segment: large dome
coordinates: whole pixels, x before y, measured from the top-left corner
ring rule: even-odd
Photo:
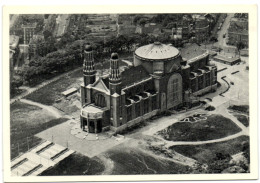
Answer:
[[[152,60],[166,60],[174,58],[178,56],[179,56],[180,53],[178,49],[170,45],[161,44],[160,42],[155,42],[155,43],[143,46],[139,48],[135,51],[135,55],[141,59]]]

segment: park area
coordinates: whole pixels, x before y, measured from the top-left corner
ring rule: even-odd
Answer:
[[[172,146],[170,149],[179,153],[183,155],[194,159],[202,163],[209,163],[209,162],[214,160],[215,156],[217,153],[233,155],[243,151],[243,144],[248,143],[249,143],[249,137],[247,136],[241,136],[239,137],[231,140],[215,143],[199,145],[182,145]]]
[[[224,117],[221,115],[211,114],[213,115],[205,116],[197,116],[196,118],[196,115],[190,116],[184,119],[179,122],[173,124],[165,129],[162,130],[156,133],[161,136],[166,140],[173,141],[203,141],[217,139],[221,138],[238,133],[240,130],[241,132],[240,128],[229,119]]]

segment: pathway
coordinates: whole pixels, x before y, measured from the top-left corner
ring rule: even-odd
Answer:
[[[200,145],[214,143],[226,141],[231,140],[235,138],[239,137],[243,135],[247,135],[242,131],[240,132],[223,138],[210,140],[202,141],[166,141],[165,139],[165,147],[170,148],[168,147],[179,145]]]
[[[98,158],[102,161],[104,166],[105,166],[105,169],[102,173],[102,175],[112,175],[114,167],[114,162],[105,154],[103,155],[99,155]]]
[[[217,44],[221,47],[223,48],[226,47],[231,47],[233,46],[228,46],[226,43],[227,38],[227,34],[231,19],[234,15],[234,13],[228,13],[226,18],[223,24],[221,29],[218,33],[218,40]],[[223,34],[226,34],[226,37],[224,38],[223,39]]]
[[[57,118],[63,117],[65,115],[60,113],[62,112],[60,111],[56,108],[52,106],[45,105],[35,102],[34,102],[30,100],[24,99],[19,100],[24,103],[31,104],[29,105],[34,105],[46,110],[52,114]]]

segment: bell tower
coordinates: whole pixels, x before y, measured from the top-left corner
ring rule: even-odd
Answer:
[[[91,87],[87,86],[94,83],[96,79],[96,71],[94,67],[94,58],[93,51],[91,45],[87,44],[84,48],[84,53],[83,70],[83,76],[84,82],[81,86],[81,102],[82,106],[83,106],[88,103],[91,103],[91,94],[92,92]]]
[[[109,80],[110,98],[110,111],[111,115],[110,122],[114,125],[112,126],[117,127],[121,125],[122,121],[120,118],[121,114],[122,116],[121,99],[121,75],[119,69],[119,60],[118,55],[117,53],[113,53],[111,54],[110,65],[110,75]]]
[[[113,53],[111,54],[110,65],[110,71],[109,84],[110,94],[113,95],[115,93],[119,94],[120,96],[121,92],[121,75],[119,69],[119,58],[117,53]]]
[[[93,51],[91,45],[87,44],[86,46],[85,44],[84,52],[84,56],[83,71],[84,81],[84,85],[85,87],[90,84],[92,84],[94,83],[96,78],[95,77],[96,71],[94,67],[94,58]]]

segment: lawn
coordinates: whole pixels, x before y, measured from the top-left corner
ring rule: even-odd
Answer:
[[[156,132],[164,138],[164,139],[172,141],[202,141],[216,139],[222,138],[236,133],[242,130],[234,123],[229,119],[224,117],[221,115],[211,115],[207,117],[207,120],[202,120],[195,122],[191,123],[187,122],[177,122],[170,126],[165,129],[158,132]]]
[[[248,127],[249,126],[249,122],[248,117],[247,117],[243,115],[237,114],[233,115],[245,126]]]
[[[53,105],[57,99],[61,98],[62,94],[61,93],[73,87],[79,88],[81,84],[83,81],[83,68],[75,72],[73,72],[62,77],[56,81],[53,82],[30,94],[26,96],[26,100],[27,99],[37,102],[47,105]],[[102,67],[101,65],[97,65],[94,67],[98,70],[102,69],[101,68],[105,69],[109,69],[110,65],[110,63],[108,62],[104,62]],[[119,66],[124,66],[126,65],[124,62],[120,62]]]
[[[52,105],[55,101],[56,100],[62,97],[62,94],[60,94],[70,88],[75,87],[75,85],[79,87],[81,83],[82,82],[78,81],[78,75],[82,75],[83,71],[79,70],[78,72],[75,72],[71,74],[64,76],[56,81],[53,82],[30,94],[26,96],[26,99],[32,100],[32,101],[41,103],[47,105]]]
[[[41,176],[54,176],[73,175],[98,175],[104,171],[104,166],[100,161],[98,158],[89,158],[79,153],[74,153],[62,161],[54,167],[42,173]]]
[[[247,105],[232,105],[231,107],[230,105],[228,109],[231,110],[238,112],[245,113],[245,114],[249,114],[249,106]]]
[[[31,148],[35,146],[41,142],[41,139],[33,136],[38,133],[46,129],[66,121],[69,119],[64,118],[60,118],[56,119],[52,116],[46,111],[36,106],[31,105],[20,102],[16,102],[11,105],[10,109],[11,111],[10,122],[11,132],[10,130],[11,136],[11,157],[12,159],[18,155],[20,154],[18,153],[26,152],[28,149],[28,145],[30,149]]]
[[[183,155],[194,159],[197,160],[202,163],[207,163],[213,160],[216,154],[217,153],[228,154],[233,155],[242,151],[243,145],[245,142],[249,142],[249,137],[247,136],[242,136],[237,138],[230,140],[222,142],[208,144],[200,145],[187,145],[179,146],[181,145],[173,146],[172,145],[171,149]]]
[[[108,156],[114,163],[114,168],[112,174],[115,175],[127,175],[148,174],[176,174],[187,173],[189,170],[187,166],[180,165],[171,161],[163,160],[161,160],[149,155],[135,149],[125,148],[121,148],[119,149],[114,149],[107,152]]]

